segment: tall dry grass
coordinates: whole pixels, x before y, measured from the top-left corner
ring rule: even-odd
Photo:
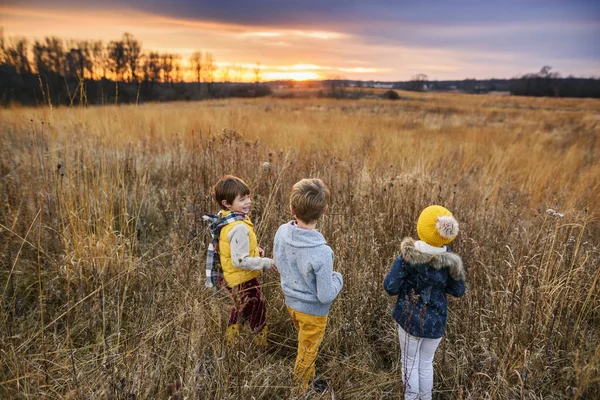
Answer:
[[[260,99],[87,108],[21,108],[0,110],[0,249],[0,285],[2,289],[0,395],[11,398],[217,398],[221,399],[286,398],[293,395],[290,376],[295,354],[295,333],[286,311],[275,274],[261,278],[268,305],[270,344],[264,353],[245,343],[228,349],[222,340],[229,309],[226,296],[203,289],[204,256],[208,239],[202,213],[215,210],[209,188],[225,172],[242,176],[254,190],[253,217],[262,246],[270,253],[275,229],[290,218],[287,204],[291,185],[302,177],[321,177],[332,187],[332,207],[319,226],[336,254],[335,268],[345,275],[345,289],[333,305],[317,368],[329,381],[339,399],[402,397],[396,329],[390,314],[392,302],[381,285],[404,236],[415,235],[415,222],[421,209],[434,202],[448,206],[461,222],[461,233],[453,245],[468,267],[467,296],[450,303],[449,328],[435,360],[435,395],[442,399],[517,398],[537,399],[592,398],[600,389],[600,282],[600,209],[600,102],[593,100],[528,99],[485,96],[410,94],[411,99],[398,102]]]

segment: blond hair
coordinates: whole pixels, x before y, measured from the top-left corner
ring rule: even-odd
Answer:
[[[290,204],[294,213],[296,218],[306,223],[310,223],[319,219],[326,209],[330,198],[330,193],[329,189],[323,181],[319,179],[314,178],[310,179],[302,179],[293,186],[290,199]]]

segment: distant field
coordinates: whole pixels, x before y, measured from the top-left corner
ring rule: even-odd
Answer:
[[[291,185],[303,177],[320,177],[332,187],[332,205],[319,227],[335,252],[335,269],[344,274],[345,288],[333,305],[317,368],[329,381],[338,399],[398,399],[402,392],[397,335],[390,312],[392,304],[381,285],[404,236],[416,236],[415,223],[421,209],[433,203],[446,205],[461,223],[461,231],[453,246],[468,268],[467,296],[449,303],[449,328],[435,359],[435,399],[534,399],[593,398],[600,390],[600,101],[400,92],[402,100],[255,99],[76,108],[13,108],[0,110],[0,284],[2,291],[0,350],[0,398],[166,398],[178,388],[184,399],[289,399],[296,337],[275,275],[263,276],[271,341],[265,355],[249,344],[227,349],[222,338],[228,314],[226,297],[203,289],[204,259],[209,236],[201,214],[215,210],[209,188],[225,173],[241,176],[253,188],[253,218],[261,244],[270,255],[276,228],[290,219],[288,202]]]

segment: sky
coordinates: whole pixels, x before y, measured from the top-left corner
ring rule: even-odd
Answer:
[[[398,0],[394,1],[290,0],[118,0],[91,1],[87,0],[5,0],[0,6],[0,21],[5,37],[24,36],[32,40],[52,35],[72,39],[116,40],[128,31],[141,41],[144,49],[178,53],[186,58],[196,50],[212,53],[222,71],[235,65],[248,69],[246,79],[252,79],[252,66],[260,62],[262,79],[324,79],[336,76],[351,79],[388,81],[408,80],[416,74],[425,74],[432,80],[507,78],[538,71],[547,64],[564,76],[600,76],[600,1],[566,0]]]

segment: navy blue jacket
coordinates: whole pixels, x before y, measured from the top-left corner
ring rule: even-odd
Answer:
[[[398,296],[392,315],[398,324],[411,335],[423,338],[441,338],[445,332],[447,321],[447,304],[446,293],[460,298],[465,292],[465,284],[466,274],[460,256],[450,252],[434,255],[421,252],[415,248],[413,239],[405,238],[401,245],[401,254],[394,262],[391,270],[387,275],[384,281],[384,288],[389,295]]]

